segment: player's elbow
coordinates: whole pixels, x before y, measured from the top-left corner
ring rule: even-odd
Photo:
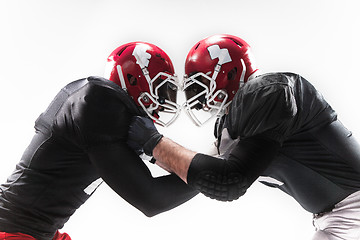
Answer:
[[[241,196],[244,195],[249,185],[247,178],[241,170],[235,165],[228,161],[202,154],[197,154],[193,159],[188,172],[187,179],[188,184],[194,187],[194,188],[210,198],[222,201],[232,201],[237,199]]]
[[[159,214],[160,213],[162,212],[158,211],[155,211],[157,210],[149,207],[147,208],[139,208],[139,209],[145,216],[150,218],[155,216]]]
[[[148,196],[146,200],[146,203],[142,205],[139,209],[144,215],[150,218],[155,216],[170,209],[171,207],[168,206],[168,204],[164,203],[163,199],[150,196]]]
[[[145,216],[150,218],[155,216],[161,213],[162,212],[164,212],[159,208],[158,208],[155,206],[148,204],[145,205],[147,206],[143,206],[140,208],[139,209]]]
[[[160,212],[150,210],[146,209],[148,210],[143,210],[142,212],[145,216],[150,218],[155,216],[159,214]]]
[[[234,173],[235,174],[219,175],[214,175],[210,173],[203,173],[198,176],[197,181],[194,181],[192,185],[198,190],[206,196],[220,201],[232,201],[237,199],[245,194],[248,187],[248,185],[245,177],[240,174]]]

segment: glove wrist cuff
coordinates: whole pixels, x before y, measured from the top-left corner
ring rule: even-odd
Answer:
[[[154,149],[162,138],[164,136],[161,134],[155,134],[144,144],[143,149],[145,154],[149,156],[152,156],[153,149]]]

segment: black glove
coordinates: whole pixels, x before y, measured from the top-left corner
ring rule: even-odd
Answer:
[[[144,152],[147,156],[152,156],[152,152],[163,136],[163,135],[158,132],[152,120],[148,118],[139,116],[135,116],[132,118],[132,122],[129,127],[127,144],[135,151],[138,153]]]

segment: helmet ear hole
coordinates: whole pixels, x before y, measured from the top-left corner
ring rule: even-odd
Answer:
[[[237,73],[237,69],[235,66],[233,69],[228,72],[227,76],[228,80],[232,81],[233,80],[235,79]]]
[[[128,74],[127,73],[127,78],[130,85],[133,86],[137,84],[137,80],[136,77],[132,76],[134,75]]]

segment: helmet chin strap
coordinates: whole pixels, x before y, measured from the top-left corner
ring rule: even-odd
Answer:
[[[150,118],[156,123],[160,125],[160,126],[167,127],[173,123],[178,117],[180,113],[181,108],[175,103],[165,100],[165,104],[166,106],[155,104],[155,106],[150,109],[145,106],[142,102],[140,96],[138,100],[138,101],[140,105],[148,116]],[[163,107],[165,110],[165,108],[169,111],[170,111],[171,117],[164,121],[160,119],[160,112],[156,112],[159,107]],[[152,99],[151,97],[152,101],[154,101],[153,97]]]

